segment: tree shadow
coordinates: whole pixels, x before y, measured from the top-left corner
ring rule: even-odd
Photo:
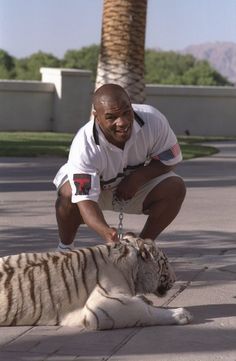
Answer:
[[[21,353],[24,349],[32,361],[38,359],[39,354],[49,355],[53,353],[54,357],[67,357],[72,356],[83,357],[92,361],[93,359],[115,357],[142,355],[168,355],[177,357],[181,354],[189,354],[193,359],[193,352],[196,360],[200,360],[203,353],[224,355],[224,352],[231,353],[236,352],[235,335],[235,329],[232,327],[219,327],[218,323],[221,318],[230,318],[236,316],[235,304],[223,304],[221,305],[206,305],[187,307],[195,315],[195,319],[192,324],[183,326],[171,325],[173,326],[156,326],[115,330],[84,332],[80,332],[80,328],[54,327],[35,327],[28,332],[27,337],[21,337],[17,340],[2,346],[1,351],[10,352],[15,351]]]
[[[56,226],[37,227],[39,226],[26,226],[24,227],[6,227],[0,231],[0,255],[1,257],[12,254],[17,254],[23,252],[40,252],[51,251],[55,250],[58,244],[58,232]],[[101,237],[100,237],[94,232],[90,230],[86,227],[82,226],[79,231],[75,242],[77,247],[86,247],[104,243]]]
[[[188,306],[187,308],[188,310],[194,317],[193,323],[194,325],[207,323],[212,322],[217,319],[220,318],[226,318],[236,317],[236,304],[228,303],[226,304],[212,304],[206,305]]]

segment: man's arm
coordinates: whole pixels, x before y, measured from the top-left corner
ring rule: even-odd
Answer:
[[[100,208],[96,202],[89,200],[85,200],[77,203],[79,210],[84,222],[91,228],[101,236],[107,243],[118,242],[118,237],[116,229],[109,226],[106,222],[102,212]]]
[[[127,200],[132,198],[141,186],[148,182],[150,180],[168,172],[174,169],[175,166],[168,166],[164,164],[158,160],[152,160],[147,166],[143,166],[138,168],[129,175],[124,178],[119,184],[117,188],[116,194],[119,199]]]

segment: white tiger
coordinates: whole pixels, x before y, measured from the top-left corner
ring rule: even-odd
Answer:
[[[21,325],[53,325],[80,326],[81,328],[97,330],[141,326],[180,324],[187,324],[191,319],[189,312],[182,308],[170,309],[155,307],[142,295],[148,293],[163,295],[175,283],[175,276],[166,256],[151,240],[143,240],[128,233],[120,243],[103,245],[79,249],[68,253],[58,252],[22,254],[0,258],[0,326]]]

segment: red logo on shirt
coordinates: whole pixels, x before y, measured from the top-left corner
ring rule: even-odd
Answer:
[[[73,179],[76,189],[76,195],[88,195],[91,188],[91,175],[87,174],[75,174],[73,175]]]

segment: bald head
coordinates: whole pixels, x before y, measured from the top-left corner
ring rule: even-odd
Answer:
[[[120,86],[115,84],[105,84],[96,90],[93,100],[94,111],[93,112],[94,117],[97,123],[108,141],[109,142],[122,149],[123,149],[126,142],[130,137],[132,132],[132,127],[133,123],[134,115],[130,99],[128,95],[124,89]]]
[[[95,110],[98,110],[104,103],[117,102],[125,102],[129,104],[130,104],[130,99],[128,95],[124,89],[120,86],[119,85],[110,83],[111,84],[105,84],[98,88],[95,92],[93,98],[93,105]]]

